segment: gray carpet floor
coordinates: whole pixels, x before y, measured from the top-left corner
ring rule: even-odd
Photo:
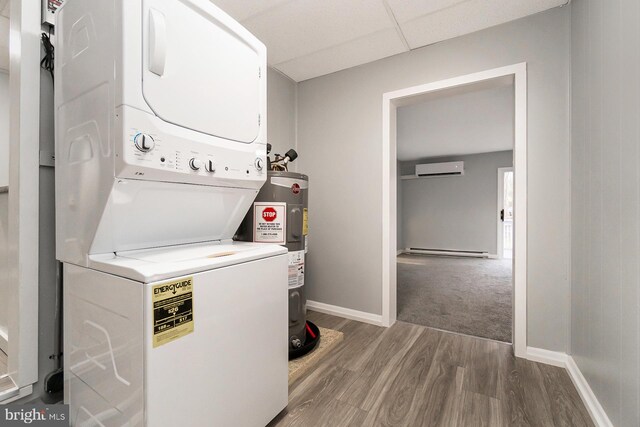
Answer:
[[[398,260],[397,300],[398,308],[398,320],[464,334],[507,342],[512,342],[512,260],[507,260],[444,257],[417,255],[399,255]]]

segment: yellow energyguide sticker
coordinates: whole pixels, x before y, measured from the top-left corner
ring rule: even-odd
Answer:
[[[303,211],[303,234],[304,236],[308,235],[308,208],[304,208]]]
[[[194,331],[193,305],[193,277],[187,277],[181,279],[152,286],[153,319],[153,348],[157,347],[175,340],[191,333]]]

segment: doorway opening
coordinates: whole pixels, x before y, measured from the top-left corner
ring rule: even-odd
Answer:
[[[498,211],[499,215],[498,228],[498,257],[505,259],[513,259],[513,241],[514,195],[514,180],[513,167],[498,168]]]
[[[514,214],[505,198],[514,191],[500,194],[498,170],[513,167],[514,100],[513,78],[495,79],[491,84],[469,84],[462,90],[443,90],[433,97],[421,99],[419,103],[399,107],[397,111],[397,155],[400,178],[398,182],[398,242],[397,285],[397,315],[399,320],[432,328],[510,343],[512,338],[512,275],[511,254],[505,259],[495,231],[499,224],[513,223],[507,216]]]
[[[383,94],[383,211],[382,215],[383,229],[383,273],[382,302],[383,324],[389,326],[397,320],[398,287],[397,264],[400,247],[410,247],[410,245],[398,245],[398,182],[405,171],[399,169],[397,153],[398,121],[398,109],[440,96],[467,92],[471,84],[477,89],[494,87],[496,83],[508,81],[513,87],[513,164],[500,167],[513,167],[513,216],[511,231],[513,236],[512,259],[504,259],[504,241],[501,258],[496,247],[492,253],[482,249],[471,249],[466,252],[480,252],[480,256],[487,258],[491,255],[498,261],[506,262],[512,266],[512,340],[515,356],[526,357],[527,347],[526,287],[527,283],[526,261],[527,257],[526,246],[526,228],[527,126],[527,109],[526,64],[522,63],[407,88]],[[492,218],[499,218],[495,209],[498,203],[495,195],[493,201]],[[496,242],[497,223],[489,232]],[[493,169],[493,189],[497,188],[496,169]],[[451,250],[451,248],[436,247],[419,249],[440,249]],[[473,259],[466,257],[462,260]]]

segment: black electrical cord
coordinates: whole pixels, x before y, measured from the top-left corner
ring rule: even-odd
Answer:
[[[54,47],[50,39],[50,35],[46,34],[47,33],[43,33],[41,38],[45,52],[44,56],[40,63],[41,68],[50,72],[53,81],[54,75]]]

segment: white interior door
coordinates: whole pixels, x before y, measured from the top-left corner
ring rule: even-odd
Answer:
[[[259,131],[261,96],[259,82],[266,70],[261,70],[263,58],[255,41],[238,34],[239,26],[211,4],[189,0],[145,0],[143,11],[143,92],[145,99],[156,115],[168,122],[197,131],[227,139],[248,143],[255,140]]]

